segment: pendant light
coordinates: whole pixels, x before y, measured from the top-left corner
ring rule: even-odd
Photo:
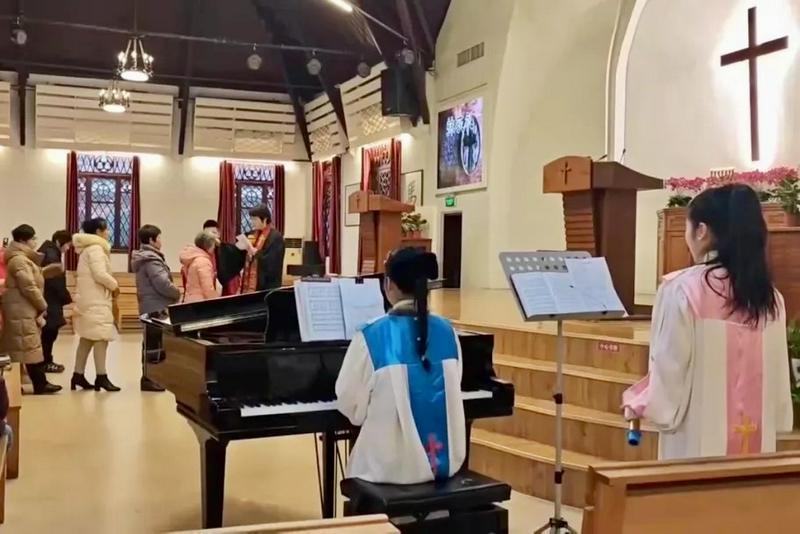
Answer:
[[[141,38],[137,36],[133,36],[128,41],[126,49],[118,54],[118,73],[121,78],[128,81],[143,82],[148,81],[153,74],[152,64],[153,62],[153,57],[145,52]]]
[[[99,107],[105,111],[113,113],[123,113],[127,111],[130,106],[130,94],[126,90],[119,88],[119,81],[113,78],[107,88],[100,90],[99,95]]]

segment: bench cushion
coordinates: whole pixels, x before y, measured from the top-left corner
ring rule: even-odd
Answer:
[[[407,514],[422,513],[438,510],[451,510],[478,507],[509,500],[511,489],[508,485],[480,474],[465,470],[445,481],[410,485],[376,484],[353,478],[343,480],[341,484],[342,493],[351,500],[356,513],[385,513],[391,517]]]

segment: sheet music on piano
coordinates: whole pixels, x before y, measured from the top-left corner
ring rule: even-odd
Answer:
[[[327,341],[351,339],[359,326],[384,314],[383,298],[380,289],[380,282],[376,279],[366,279],[358,281],[346,278],[333,278],[316,280],[296,280],[294,285],[301,339],[305,342],[312,341]]]

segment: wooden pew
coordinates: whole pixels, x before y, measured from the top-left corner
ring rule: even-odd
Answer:
[[[712,533],[741,534],[757,532],[788,532],[800,529],[800,452],[658,462],[653,461],[603,464],[589,467],[586,502],[582,534],[705,534]]]
[[[365,516],[345,517],[335,519],[302,521],[231,527],[212,529],[185,531],[172,534],[197,534],[204,533],[227,534],[267,534],[274,533],[287,534],[294,533],[319,534],[398,534],[399,532],[389,521],[386,515],[369,515]]]
[[[12,428],[14,435],[13,444],[7,455],[6,466],[6,479],[16,479],[19,475],[20,439],[21,434],[20,423],[20,415],[22,399],[21,386],[21,364],[14,362],[4,375],[9,398],[9,410],[7,418],[7,422]]]

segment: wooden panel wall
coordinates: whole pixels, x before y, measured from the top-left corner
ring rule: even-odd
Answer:
[[[347,141],[340,127],[332,105],[327,95],[323,94],[305,105],[304,109],[311,142],[312,160],[317,161],[324,160],[343,153],[347,150]]]
[[[7,82],[0,82],[0,145],[8,145],[10,140],[11,121],[10,120],[11,115],[10,110],[11,85]]]
[[[396,117],[383,117],[382,112],[381,87],[381,72],[386,69],[386,65],[382,63],[372,68],[371,75],[367,78],[355,77],[343,83],[340,88],[344,107],[350,145],[363,145],[393,136],[402,132],[401,120]]]

